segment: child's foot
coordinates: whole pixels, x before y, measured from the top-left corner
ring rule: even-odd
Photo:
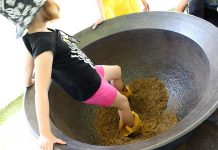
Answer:
[[[135,133],[140,129],[141,125],[141,121],[138,115],[133,111],[132,112],[132,113],[134,117],[134,123],[133,127],[130,127],[124,124],[124,123],[121,119],[119,123],[119,128],[120,134],[124,136],[128,136],[134,133]]]
[[[121,94],[122,94],[128,98],[131,94],[131,90],[130,90],[129,86],[125,85],[123,85],[123,90],[122,88]]]

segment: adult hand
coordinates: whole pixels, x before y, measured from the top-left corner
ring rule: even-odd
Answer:
[[[143,11],[145,11],[145,12],[150,10],[149,4],[148,4],[146,0],[142,0],[142,3],[144,7]]]
[[[104,18],[100,17],[101,18],[97,19],[93,26],[92,30],[93,28],[93,30],[97,28],[96,27],[104,22]]]
[[[58,144],[65,144],[67,143],[57,138],[53,135],[45,136],[41,135],[39,138],[39,143],[40,149],[45,150],[53,150],[53,145],[57,143]]]

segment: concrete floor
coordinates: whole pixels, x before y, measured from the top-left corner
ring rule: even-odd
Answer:
[[[3,150],[16,150],[14,149],[21,150],[39,150],[36,139],[31,133],[26,122],[23,111],[21,110],[15,114],[7,119],[7,120],[4,124],[0,126],[0,149]]]

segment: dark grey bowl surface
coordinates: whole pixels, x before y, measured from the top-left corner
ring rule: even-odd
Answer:
[[[211,24],[199,18],[190,15],[168,12],[151,12],[147,13],[142,13],[123,16],[105,22],[94,31],[90,27],[82,31],[74,36],[82,42],[78,45],[95,64],[119,65],[122,67],[124,83],[128,83],[132,80],[142,77],[150,76],[154,76],[164,81],[169,92],[170,96],[168,104],[168,109],[174,112],[179,120],[175,127],[163,133],[151,138],[130,144],[110,146],[100,146],[98,137],[96,137],[92,122],[97,108],[97,106],[85,105],[72,99],[54,82],[52,82],[49,93],[50,105],[51,124],[54,134],[68,143],[66,146],[56,146],[56,149],[127,149],[151,149],[160,148],[182,137],[194,129],[212,114],[216,109],[218,105],[218,66],[218,29]],[[35,134],[38,136],[38,127],[35,113],[34,98],[34,86],[26,90],[24,101],[25,113],[28,123]]]

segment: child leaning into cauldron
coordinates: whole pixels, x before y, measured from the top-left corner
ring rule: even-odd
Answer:
[[[0,13],[14,22],[17,26],[17,37],[21,36],[26,27],[28,32],[23,36],[23,40],[27,49],[26,59],[25,82],[27,87],[28,87],[35,83],[35,97],[36,111],[40,135],[39,140],[40,147],[43,149],[49,150],[53,149],[53,144],[57,143],[62,144],[66,143],[53,135],[50,128],[49,119],[49,106],[48,93],[51,79],[58,83],[69,95],[85,104],[91,104],[106,107],[117,107],[120,118],[119,127],[120,132],[123,136],[127,136],[137,131],[140,127],[141,122],[137,114],[131,111],[127,97],[129,96],[130,92],[127,86],[123,86],[121,75],[121,68],[116,65],[112,66],[102,65],[94,66],[90,59],[76,46],[77,40],[62,31],[47,28],[47,23],[52,20],[59,18],[59,6],[52,0],[17,0],[12,4],[7,1],[3,4],[4,8],[3,10],[0,6]],[[16,14],[6,13],[12,9],[19,9],[21,13]],[[33,69],[35,74],[35,80],[32,79]],[[111,84],[107,83],[111,80]]]
[[[93,26],[93,30],[94,29],[104,21],[104,20],[113,18],[119,16],[133,13],[137,13],[140,12],[140,6],[138,0],[96,0],[97,2],[98,7],[100,14],[100,16],[96,21]],[[144,9],[143,7],[143,11],[149,11],[149,6],[146,0],[139,0],[142,2]]]

